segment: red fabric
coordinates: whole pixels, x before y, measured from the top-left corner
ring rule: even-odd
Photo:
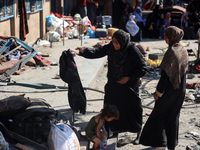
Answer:
[[[80,8],[84,6],[88,6],[86,4],[86,0],[79,0],[79,4],[78,7]]]
[[[189,89],[195,89],[197,84],[199,85],[198,88],[200,88],[200,82],[196,82],[192,83],[186,83],[186,88]]]
[[[196,69],[200,74],[200,65],[196,65]]]
[[[30,33],[29,32],[28,24],[27,19],[27,13],[26,9],[25,0],[19,0],[19,8],[20,22],[20,38],[21,40],[25,40],[26,38],[26,34]]]
[[[0,75],[1,75],[9,69],[15,64],[19,61],[13,60],[11,60],[6,62],[1,62],[0,65]]]
[[[144,6],[143,8],[146,10],[148,10],[150,8],[151,4],[150,2],[147,2]]]
[[[61,18],[67,17],[68,16],[62,15],[60,14],[55,12],[51,12],[52,15],[53,13],[56,17]]]
[[[94,2],[87,2],[87,6],[91,7],[95,7],[96,6],[95,3],[93,3],[96,1],[93,0]]]
[[[45,60],[45,58],[41,56],[36,54],[34,57],[33,57],[36,62],[37,66],[38,65],[48,66],[51,65],[52,62],[49,60]]]

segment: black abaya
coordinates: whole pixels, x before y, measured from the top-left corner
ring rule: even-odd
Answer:
[[[127,83],[123,84],[121,84],[117,83],[117,81],[113,76],[113,71],[114,63],[110,58],[108,51],[111,48],[113,48],[112,42],[109,44],[104,46],[97,49],[90,49],[86,48],[86,49],[82,51],[80,49],[80,55],[87,58],[99,58],[108,55],[108,71],[107,78],[108,76],[108,81],[105,87],[105,96],[104,103],[107,104],[112,104],[116,105],[119,110],[119,119],[111,122],[109,122],[109,127],[114,131],[123,131],[138,132],[141,130],[142,122],[142,110],[141,101],[139,97],[138,98],[139,85],[139,81],[140,77],[144,76],[146,69],[145,61],[144,60],[141,53],[139,51],[133,44],[129,45],[127,52],[128,54],[124,63],[123,64],[123,74],[124,78],[126,76],[130,77],[130,79]]]
[[[179,84],[179,88],[175,89],[173,87],[169,80],[169,78],[165,72],[166,71],[162,70],[161,77],[158,84],[157,88],[160,92],[161,91],[165,90],[163,96],[158,99],[155,103],[155,104],[154,108],[143,129],[142,134],[140,138],[140,144],[147,145],[145,146],[162,147],[167,147],[170,149],[174,149],[178,142],[178,135],[179,119],[180,109],[181,109],[185,94],[186,80],[186,78],[185,73],[181,79],[181,83]]]

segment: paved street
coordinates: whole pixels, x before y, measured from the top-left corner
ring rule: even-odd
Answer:
[[[9,97],[7,96],[17,95],[24,92],[26,97],[37,98],[43,98],[51,105],[57,110],[70,110],[68,102],[67,93],[67,85],[60,79],[56,79],[55,75],[59,73],[59,66],[51,66],[41,67],[30,67],[20,75],[11,75],[11,82],[15,81],[19,83],[40,83],[48,85],[53,85],[53,88],[43,89],[39,89],[31,87],[23,86],[9,85],[0,87],[1,95],[2,98]],[[75,59],[83,86],[87,88],[89,87],[97,90],[104,91],[104,86],[107,80],[106,75],[107,67],[103,67],[106,63],[106,57],[99,59],[93,59],[91,60],[76,56]],[[85,115],[79,114],[75,114],[75,120],[74,125],[81,134],[84,135],[84,129],[87,123],[92,116],[96,114],[101,110],[103,102],[104,93],[97,92],[90,90],[86,90],[87,104],[87,109]],[[63,50],[74,49],[81,46],[90,47],[100,41],[97,39],[91,39],[83,40],[83,45],[81,45],[81,41],[78,39],[68,39],[70,40],[65,40],[64,47],[62,42],[54,42],[52,48],[48,47],[41,47],[35,46],[35,48],[38,52],[47,53],[51,53],[50,57],[46,57],[44,58],[50,60],[53,62],[59,62],[59,58]],[[168,47],[164,40],[159,40],[143,39],[142,43],[144,43],[149,47],[150,51],[147,52],[148,54],[153,53],[160,53]],[[155,87],[158,80],[159,79],[154,76],[150,77],[144,77],[141,89],[145,90],[151,93],[155,90]],[[141,149],[148,150],[148,148],[141,145],[136,146],[132,144],[127,145],[116,149],[123,150],[137,150]],[[153,107],[152,96],[150,95],[142,94],[142,99],[143,105],[148,105],[149,107]],[[183,44],[190,43],[185,49],[192,49],[196,52],[198,47],[197,43],[194,42],[198,40],[182,40]],[[109,150],[114,150],[116,143],[116,138],[112,139],[109,139],[108,143],[109,145]],[[83,137],[80,142],[81,146],[81,150],[86,150],[87,142]],[[119,139],[124,137],[125,134],[134,138],[137,135],[128,133],[124,133],[119,135]],[[191,80],[194,82],[200,81],[198,77]],[[144,109],[144,115],[151,110],[149,109]],[[195,59],[194,55],[193,57],[190,57],[191,60]],[[144,121],[148,118],[145,116]],[[179,150],[184,149],[181,147]],[[66,89],[63,89],[64,86]]]

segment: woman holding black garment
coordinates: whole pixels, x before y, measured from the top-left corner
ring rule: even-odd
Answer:
[[[145,62],[140,52],[133,43],[130,43],[130,35],[124,31],[120,29],[114,33],[112,40],[109,44],[102,47],[96,49],[94,48],[87,48],[83,50],[70,50],[76,54],[88,58],[100,58],[108,55],[108,74],[107,72],[108,81],[105,87],[105,92],[104,105],[108,104],[112,104],[118,107],[120,116],[118,120],[111,121],[106,123],[107,131],[109,127],[112,131],[117,133],[127,131],[131,132],[138,133],[138,139],[139,137],[142,125],[142,110],[141,99],[138,97],[139,93],[140,78],[144,75],[146,71],[146,67]]]

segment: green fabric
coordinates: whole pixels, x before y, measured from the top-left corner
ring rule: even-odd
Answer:
[[[89,140],[93,140],[93,137],[96,136],[96,130],[98,123],[96,123],[95,118],[95,116],[93,116],[90,120],[85,130],[86,134],[86,136]]]

